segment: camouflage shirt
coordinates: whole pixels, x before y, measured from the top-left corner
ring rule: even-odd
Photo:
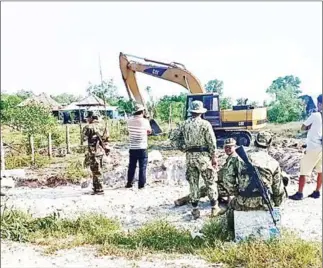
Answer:
[[[101,136],[104,131],[104,127],[97,121],[92,122],[94,123],[89,124],[84,127],[82,132],[83,138],[83,140],[88,142],[88,152],[99,156],[104,154],[104,149],[102,149],[106,146],[100,141],[103,141]]]
[[[259,171],[261,178],[264,183],[270,190],[272,195],[271,196],[275,206],[280,206],[283,200],[285,195],[283,182],[282,180],[281,169],[278,162],[269,155],[266,149],[254,148],[248,152],[248,156],[251,162]],[[224,184],[226,189],[231,193],[236,192],[236,198],[235,203],[238,208],[242,210],[246,209],[267,209],[267,207],[264,203],[261,197],[252,197],[248,198],[244,197],[238,195],[238,192],[245,190],[248,185],[250,181],[250,177],[245,173],[246,169],[246,165],[242,161],[239,157],[239,162],[235,163],[240,171],[238,177],[234,178],[234,176],[226,176],[224,180]]]
[[[186,149],[194,147],[207,147],[209,151],[209,155],[211,155],[215,152],[216,148],[216,138],[214,132],[210,123],[200,117],[193,117],[186,120],[181,127],[181,130]],[[193,156],[200,153],[189,153]]]
[[[234,153],[228,156],[225,163],[219,171],[219,177],[225,189],[226,188],[229,192],[229,194],[233,196],[237,196],[238,194],[238,185],[239,177],[241,173],[241,169],[243,168],[243,163],[237,154],[234,151]]]

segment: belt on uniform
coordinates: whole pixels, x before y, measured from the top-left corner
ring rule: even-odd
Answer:
[[[186,152],[209,152],[209,149],[206,147],[193,147],[186,149]]]

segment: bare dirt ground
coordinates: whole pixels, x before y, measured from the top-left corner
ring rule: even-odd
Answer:
[[[167,220],[176,226],[188,229],[195,232],[199,230],[211,211],[207,199],[201,199],[202,217],[195,221],[190,218],[190,206],[174,207],[174,200],[189,193],[188,184],[185,179],[185,163],[184,156],[180,153],[164,151],[161,146],[159,151],[151,151],[148,173],[148,183],[146,189],[138,190],[136,186],[132,189],[124,189],[128,158],[126,149],[115,150],[106,161],[109,170],[105,177],[105,196],[95,196],[89,195],[92,184],[85,180],[81,185],[69,185],[53,187],[18,187],[7,190],[8,198],[7,205],[29,212],[36,216],[46,216],[55,211],[59,211],[62,217],[75,217],[85,212],[97,212],[118,220],[125,230],[139,227],[148,222],[160,219]],[[140,260],[128,260],[121,258],[107,257],[97,257],[93,247],[72,249],[59,251],[56,255],[48,256],[42,255],[43,248],[38,246],[2,241],[1,246],[1,259],[2,267],[17,267],[22,264],[26,267],[221,267],[209,264],[195,256],[178,256],[174,259],[158,255],[144,257]],[[307,198],[301,201],[286,200],[282,207],[282,226],[297,233],[302,239],[313,240],[322,240],[322,199],[313,199]],[[293,178],[288,188],[289,195],[295,192],[297,188],[296,180],[299,167],[299,161],[302,155],[301,140],[291,139],[282,139],[277,141],[270,150],[270,154],[279,161],[283,169]],[[309,194],[315,187],[315,173],[306,186],[305,194]],[[41,176],[34,171],[28,171],[28,178],[38,180]],[[223,152],[219,149],[220,164],[224,162]],[[57,165],[51,169],[51,176],[60,169]],[[41,173],[42,179],[46,178],[47,171]]]

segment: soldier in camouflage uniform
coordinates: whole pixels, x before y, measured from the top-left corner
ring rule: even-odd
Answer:
[[[104,152],[107,156],[110,151],[106,144],[108,140],[108,133],[102,137],[103,131],[100,127],[98,119],[98,115],[89,110],[87,117],[88,123],[83,129],[83,140],[88,142],[88,150],[86,154],[84,163],[85,167],[89,166],[92,173],[93,183],[93,194],[104,194],[102,183],[103,183],[102,172],[102,165]]]
[[[218,193],[219,197],[218,200],[223,202],[223,197],[228,197],[227,204],[230,200],[230,193],[224,188],[223,183],[223,178],[230,176],[233,177],[237,177],[238,175],[238,167],[240,162],[239,161],[238,156],[235,151],[236,142],[233,138],[229,138],[225,140],[224,145],[224,149],[227,156],[228,156],[225,163],[222,168],[218,171],[218,182],[217,180]],[[177,206],[181,206],[187,204],[190,200],[190,196],[188,195],[186,196],[178,199],[174,202],[176,207]],[[202,186],[199,191],[200,197],[206,197],[207,195],[207,188],[204,186]]]
[[[216,171],[217,165],[217,158],[215,153],[216,147],[216,139],[211,124],[207,121],[201,118],[201,115],[207,111],[203,106],[202,101],[193,101],[189,110],[192,116],[183,123],[180,128],[185,146],[186,156],[186,177],[190,186],[190,196],[193,209],[192,214],[195,220],[200,217],[200,212],[198,208],[198,203],[200,198],[199,191],[199,182],[200,176],[203,178],[211,205],[211,216],[217,216],[222,212],[218,206],[217,201],[218,197],[217,184],[217,175]]]
[[[255,142],[255,148],[247,152],[250,161],[258,170],[264,183],[268,188],[271,193],[271,200],[274,204],[274,206],[280,206],[285,198],[287,197],[285,187],[289,183],[283,180],[281,169],[278,162],[269,155],[267,150],[272,142],[272,137],[270,133],[264,131],[257,134]],[[250,183],[250,178],[247,172],[246,166],[239,157],[240,163],[237,162],[237,166],[240,175],[238,177],[232,176],[226,176],[223,178],[224,186],[229,192],[235,196],[231,201],[229,205],[229,209],[227,213],[228,219],[229,227],[233,228],[233,211],[236,210],[242,211],[257,210],[268,210],[268,209],[261,196],[244,197],[239,194],[240,191],[244,191]]]

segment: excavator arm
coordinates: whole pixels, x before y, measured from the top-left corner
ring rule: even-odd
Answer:
[[[184,65],[179,63],[174,62],[170,63],[165,63],[151,60],[144,58],[136,57],[138,56],[127,55],[120,52],[119,57],[119,62],[123,80],[128,93],[130,99],[134,99],[138,103],[142,105],[147,109],[146,103],[142,94],[138,86],[136,76],[136,72],[138,72],[152,76],[172,82],[180,85],[187,89],[194,94],[205,93],[204,89],[197,78],[188,71],[186,69]],[[162,131],[158,124],[154,119],[150,119],[150,124],[153,131],[153,135],[156,135],[162,133]],[[128,57],[130,57],[142,60],[150,64],[141,63],[136,61],[129,60]]]
[[[134,56],[124,54],[120,52],[119,59],[120,67],[123,79],[130,98],[143,105],[146,107],[144,99],[139,89],[136,78],[136,72],[142,73],[166,80],[180,85],[184,87],[194,94],[201,93],[205,93],[205,91],[197,78],[188,71],[186,70],[185,66],[179,63],[174,62],[170,64],[151,60]],[[133,61],[129,61],[128,56],[135,58],[140,59],[150,64],[144,64],[139,62]],[[151,64],[151,63],[157,64],[155,65]]]

